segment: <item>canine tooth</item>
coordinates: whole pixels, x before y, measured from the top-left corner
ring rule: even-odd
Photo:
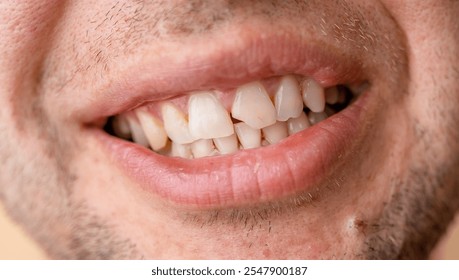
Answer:
[[[191,150],[194,157],[195,158],[199,158],[213,155],[215,149],[214,148],[213,143],[211,139],[199,139],[191,144]]]
[[[149,147],[149,143],[147,138],[146,137],[140,124],[138,121],[131,117],[127,119],[129,124],[130,129],[132,134],[132,138],[134,142],[140,145],[148,148]]]
[[[193,94],[189,100],[188,112],[189,116],[189,130],[192,136],[197,139],[208,139],[224,137],[234,134],[234,129],[232,120],[228,112],[214,95],[208,92],[203,92],[201,93]]]
[[[301,131],[311,126],[310,125],[308,118],[304,112],[302,112],[302,114],[297,118],[293,118],[288,120],[287,124],[288,128],[288,132],[290,136],[291,135]]]
[[[218,150],[221,154],[229,154],[238,151],[238,142],[236,134],[232,134],[232,135],[224,137],[218,138],[213,139],[215,145]]]
[[[332,105],[337,103],[338,101],[339,96],[339,92],[336,86],[335,87],[327,88],[325,91],[326,103],[330,104]]]
[[[302,82],[303,91],[302,94],[304,103],[312,112],[316,112],[316,113],[324,111],[325,106],[325,102],[324,89],[314,80],[310,78],[307,79]]]
[[[237,89],[236,96],[232,106],[232,110],[231,110],[233,118],[240,120],[254,128],[259,129],[274,124],[276,121],[276,111],[263,85],[259,82],[253,82],[242,86]]]
[[[327,118],[327,114],[324,112],[314,113],[316,112],[309,112],[309,113],[308,117],[311,124],[314,125],[326,119]]]
[[[129,123],[125,116],[118,115],[113,118],[112,127],[115,134],[115,135],[120,137],[124,139],[129,139],[131,136],[131,132],[130,128]]]
[[[264,137],[270,144],[274,144],[278,142],[287,137],[288,137],[288,133],[287,124],[286,122],[276,122],[275,124],[268,127],[263,128],[262,130]]]
[[[277,120],[281,121],[285,121],[290,118],[294,118],[299,116],[303,110],[303,103],[301,95],[300,88],[298,82],[294,76],[290,75],[285,76],[281,79],[279,87],[275,95],[275,107],[277,114]]]
[[[192,137],[189,130],[188,122],[184,113],[179,110],[176,106],[171,103],[164,103],[161,108],[165,131],[171,140],[179,144],[187,144],[193,142],[196,138]]]
[[[157,151],[165,147],[167,143],[168,138],[166,132],[163,127],[162,123],[156,118],[147,112],[140,110],[136,110],[136,114],[140,122],[140,124],[143,129],[144,134],[147,139],[149,143],[151,148],[155,151]]]
[[[236,133],[238,137],[239,141],[244,149],[256,148],[261,146],[261,131],[260,129],[256,129],[243,122],[241,122],[234,125]]]
[[[180,144],[173,142],[172,141],[171,150],[171,156],[179,157],[184,158],[190,159],[193,158],[193,157],[190,144]]]

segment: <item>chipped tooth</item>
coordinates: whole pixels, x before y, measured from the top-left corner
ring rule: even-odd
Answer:
[[[260,129],[256,129],[246,124],[246,123],[241,122],[234,125],[235,130],[238,137],[239,141],[244,149],[248,149],[260,147],[261,145],[261,131]]]
[[[238,151],[238,142],[236,134],[232,134],[232,135],[224,137],[218,138],[213,139],[215,145],[218,150],[221,154],[228,154],[233,153]]]
[[[132,135],[132,138],[134,142],[140,145],[148,148],[149,147],[149,143],[147,137],[146,137],[142,128],[139,122],[132,117],[128,117],[130,118],[127,118]]]
[[[142,110],[136,110],[136,114],[139,120],[145,136],[149,142],[150,146],[154,151],[158,151],[166,146],[168,138],[161,121],[147,112]]]
[[[164,125],[165,130],[170,139],[174,142],[181,144],[187,144],[192,142],[197,139],[191,135],[188,126],[188,122],[184,113],[174,105],[171,103],[167,102],[162,105],[161,109]]]
[[[304,104],[313,112],[323,112],[325,107],[325,99],[324,90],[314,79],[308,78],[303,81],[302,86],[303,90],[302,93]]]
[[[234,129],[232,120],[228,112],[214,95],[209,92],[203,92],[194,94],[190,97],[188,109],[189,119],[189,130],[192,136],[197,139],[208,139],[224,137],[234,134]]]
[[[288,133],[287,124],[286,122],[276,122],[276,123],[268,127],[263,128],[262,130],[264,137],[270,144],[274,144],[278,142],[287,137],[288,137]]]
[[[298,118],[294,118],[290,119],[287,121],[288,131],[289,135],[292,135],[305,129],[311,126],[311,125],[309,122],[308,118],[304,112],[302,112],[302,113]]]
[[[318,112],[320,113],[313,112],[309,112],[309,113],[308,117],[311,124],[314,125],[326,119],[327,118],[327,114],[324,112]]]
[[[335,86],[336,87],[327,88],[325,91],[326,103],[330,104],[332,105],[337,103],[338,102],[339,94],[338,88]]]
[[[185,158],[190,159],[194,158],[193,157],[190,144],[180,144],[173,142],[172,141],[171,150],[171,156]]]
[[[275,95],[275,107],[277,114],[277,120],[281,121],[285,121],[291,118],[296,118],[302,113],[303,109],[303,103],[300,90],[299,84],[295,77],[291,75],[287,75],[282,78],[280,82],[279,87]]]
[[[215,150],[214,147],[213,143],[211,139],[200,139],[190,144],[192,145],[191,146],[191,150],[194,157],[195,158],[199,158],[213,155]]]
[[[263,85],[259,82],[253,82],[242,86],[237,89],[235,99],[233,103],[231,112],[233,118],[240,120],[244,122],[253,128],[258,129],[274,124],[276,121],[276,111]]]
[[[124,139],[130,139],[131,137],[131,132],[130,128],[129,123],[125,116],[121,115],[120,115],[113,117],[112,126],[113,130],[116,136],[117,136]]]

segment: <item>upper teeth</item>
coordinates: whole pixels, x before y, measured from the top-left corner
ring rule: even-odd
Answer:
[[[216,91],[202,91],[193,93],[188,97],[178,99],[173,102],[168,101],[135,110],[135,116],[129,113],[115,117],[113,124],[113,129],[118,136],[125,138],[132,136],[133,141],[147,147],[150,146],[153,150],[163,154],[185,158],[195,158],[213,155],[234,153],[241,147],[245,149],[254,148],[276,143],[287,137],[323,120],[334,111],[325,104],[342,103],[344,94],[335,87],[325,89],[311,78],[305,78],[300,81],[298,77],[291,75],[286,75],[281,78],[273,92],[268,92],[266,87],[259,81],[246,84],[237,89],[231,104],[227,104],[228,98],[218,99]],[[303,111],[303,102],[311,110],[307,116]],[[187,106],[180,106],[180,100],[187,102]],[[231,118],[242,121],[234,124]],[[183,112],[182,108],[187,108],[188,112]],[[226,108],[231,108],[231,117],[229,112]]]

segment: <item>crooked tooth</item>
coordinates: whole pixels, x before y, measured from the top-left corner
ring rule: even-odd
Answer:
[[[238,151],[238,142],[236,134],[232,134],[232,135],[224,137],[218,138],[213,139],[215,145],[218,150],[221,154],[228,154],[233,153]]]
[[[204,92],[200,93],[194,94],[189,99],[188,113],[189,115],[189,130],[192,136],[197,139],[208,139],[224,137],[234,134],[233,124],[230,116],[228,112],[214,95],[208,92]]]
[[[313,112],[323,112],[325,108],[325,99],[324,90],[314,79],[308,78],[303,81],[302,86],[303,90],[302,92],[304,104]]]
[[[289,135],[292,135],[305,129],[311,126],[310,122],[309,122],[308,118],[304,112],[302,112],[302,113],[299,117],[295,118],[289,119],[287,123],[288,127],[288,131]]]
[[[140,145],[148,148],[149,147],[149,143],[147,137],[146,137],[142,128],[139,122],[132,117],[128,117],[130,118],[127,118],[132,135],[132,138],[134,142]]]
[[[171,156],[185,158],[189,159],[193,158],[193,157],[190,144],[180,144],[173,142],[172,141],[171,150]]]
[[[330,104],[332,105],[337,103],[339,98],[339,92],[337,87],[335,86],[336,87],[332,87],[325,90],[326,103]]]
[[[278,122],[268,127],[263,128],[262,130],[264,137],[270,144],[274,144],[278,142],[287,137],[288,137],[288,133],[287,124],[286,122]]]
[[[174,105],[171,103],[165,102],[161,108],[165,131],[171,140],[179,144],[187,144],[193,142],[196,138],[192,137],[189,130],[188,122],[184,113]]]
[[[120,115],[113,117],[112,126],[113,130],[116,136],[117,136],[124,139],[129,139],[131,136],[131,132],[130,128],[129,123],[125,116]]]
[[[324,112],[314,113],[316,112],[309,112],[308,118],[311,124],[314,125],[326,119],[327,118],[327,114]]]
[[[158,151],[166,146],[168,137],[160,120],[159,120],[147,112],[140,110],[136,110],[136,114],[139,120],[145,136],[149,142],[150,146],[154,151]]]
[[[237,89],[235,99],[233,103],[231,112],[233,118],[240,120],[251,126],[252,128],[259,129],[274,124],[276,121],[276,111],[263,85],[259,82],[253,82],[242,86]]]
[[[303,110],[303,103],[301,95],[300,88],[298,82],[294,76],[290,75],[282,77],[278,90],[275,95],[275,99],[274,101],[277,114],[277,120],[281,121],[285,121],[291,118],[295,118],[299,116]]]
[[[191,150],[194,157],[195,158],[199,158],[214,155],[215,150],[213,145],[213,141],[210,139],[199,139],[191,144]]]
[[[246,124],[246,123],[241,122],[234,125],[235,130],[238,137],[239,141],[244,149],[248,149],[260,147],[261,145],[261,131],[260,129],[256,129]]]

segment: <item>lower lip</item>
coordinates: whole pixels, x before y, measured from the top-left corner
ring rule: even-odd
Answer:
[[[320,185],[340,159],[350,148],[359,130],[361,116],[368,94],[364,94],[354,103],[339,113],[306,130],[291,136],[274,145],[250,150],[242,150],[234,154],[189,160],[180,158],[162,156],[136,144],[119,139],[99,130],[96,135],[119,167],[143,190],[173,203],[187,207],[202,208],[234,207],[283,199],[293,195],[311,191]]]

